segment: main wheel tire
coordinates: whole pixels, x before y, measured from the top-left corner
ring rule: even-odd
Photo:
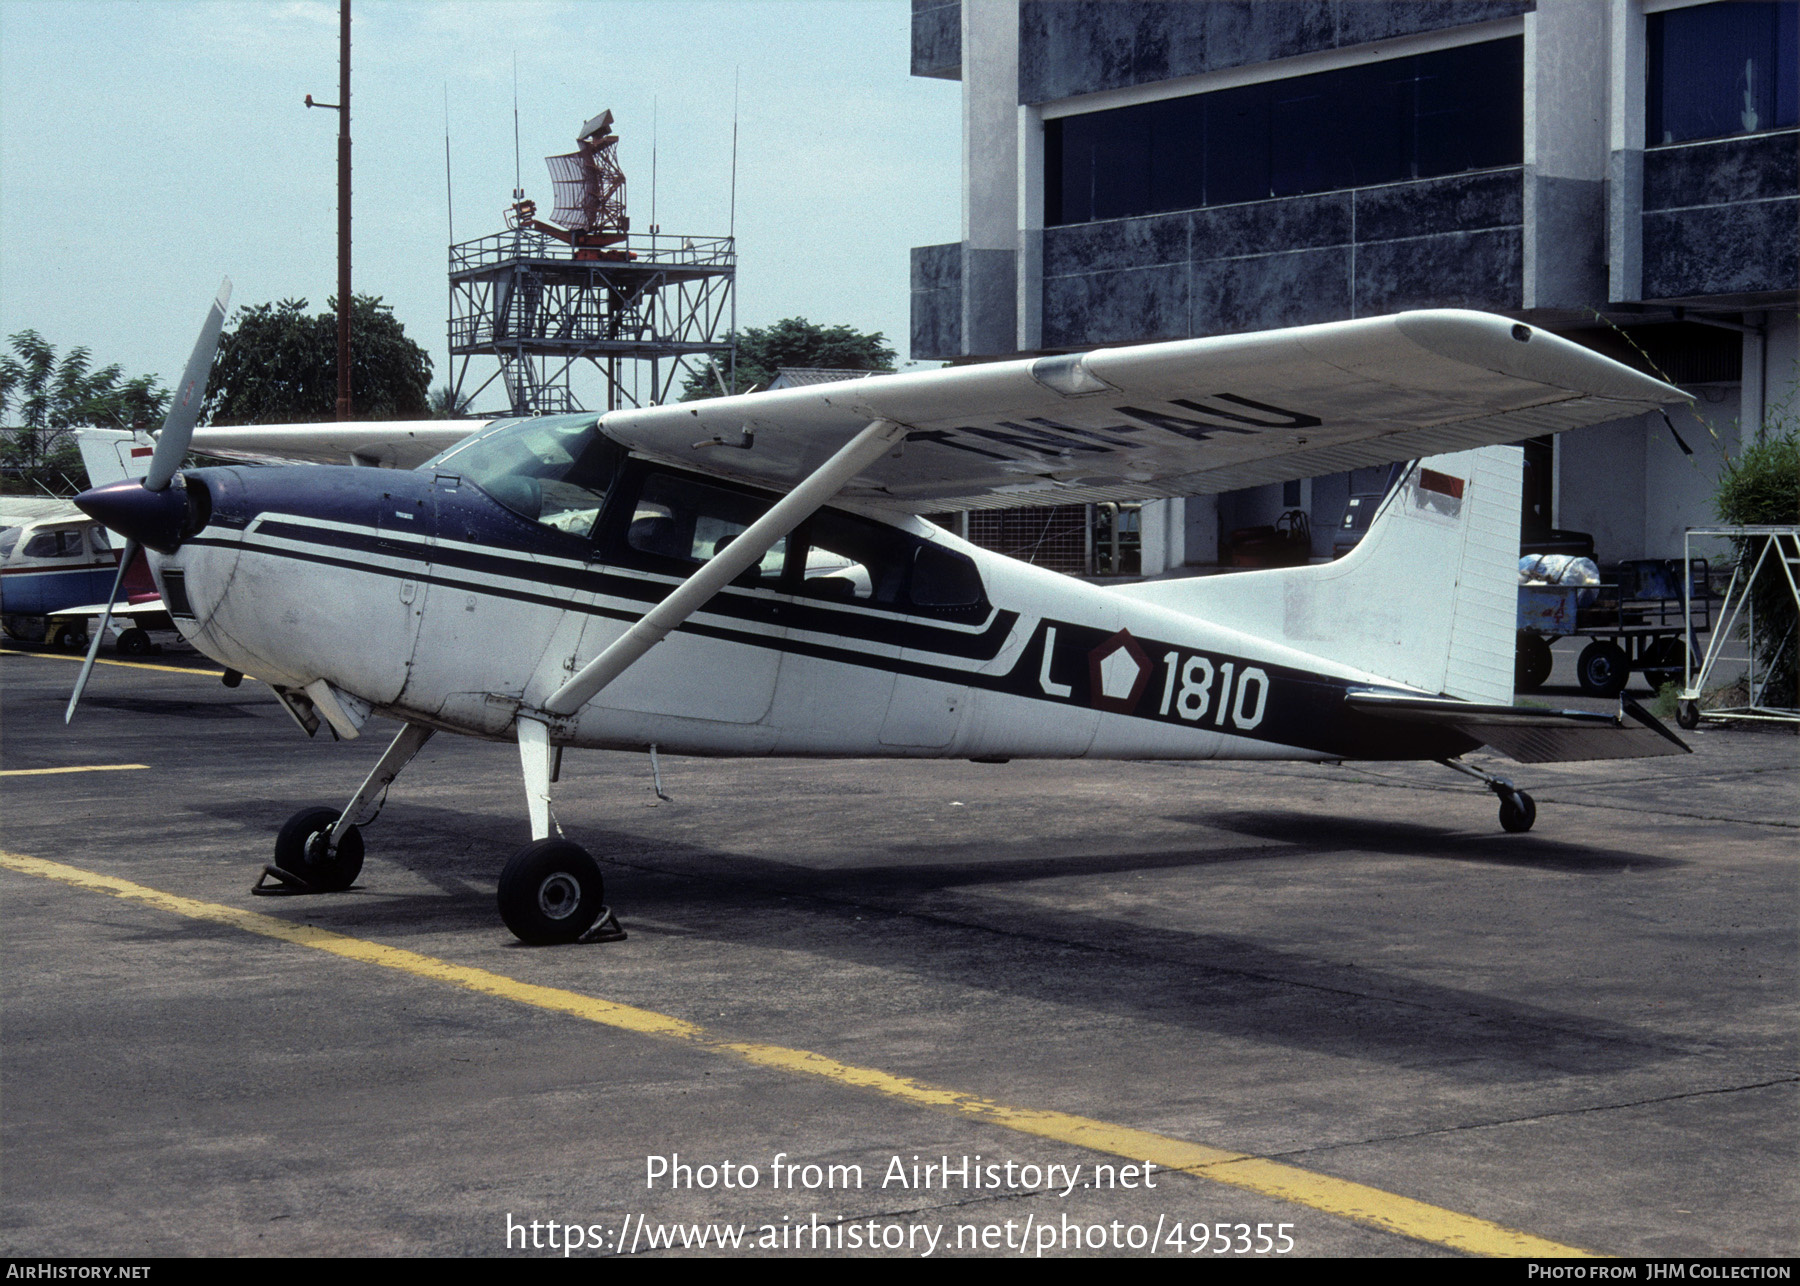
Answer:
[[[340,814],[331,808],[317,807],[302,810],[291,817],[278,832],[275,847],[275,865],[298,876],[317,892],[339,891],[350,888],[363,867],[364,845],[358,829],[353,826],[346,831],[334,850],[329,846],[330,836]]]
[[[1697,702],[1692,700],[1684,700],[1679,702],[1677,716],[1677,723],[1682,729],[1691,731],[1697,728],[1701,720],[1701,713]]]
[[[1515,691],[1524,692],[1536,691],[1548,680],[1553,666],[1553,656],[1548,642],[1539,635],[1520,632],[1517,636],[1515,659]]]
[[[122,632],[115,643],[115,649],[120,655],[139,656],[150,654],[152,646],[149,636],[142,628],[132,627]]]
[[[1530,830],[1535,820],[1535,804],[1531,796],[1523,792],[1515,791],[1502,796],[1500,800],[1499,817],[1503,829],[1509,833],[1522,833]]]
[[[586,850],[566,840],[546,839],[529,845],[510,858],[500,877],[497,894],[498,909],[505,924],[521,941],[535,946],[574,942],[593,925],[604,907],[604,884],[598,864]]]
[[[64,624],[54,627],[50,642],[57,648],[72,651],[85,651],[89,642],[89,637],[83,628],[75,625]]]
[[[1605,641],[1593,641],[1583,650],[1577,661],[1577,677],[1580,688],[1591,697],[1615,697],[1624,690],[1631,670],[1625,652],[1615,644]]]
[[[1647,649],[1642,659],[1643,663],[1642,674],[1652,691],[1660,693],[1667,684],[1681,684],[1684,680],[1686,656],[1685,645],[1682,639],[1671,637],[1658,640]]]

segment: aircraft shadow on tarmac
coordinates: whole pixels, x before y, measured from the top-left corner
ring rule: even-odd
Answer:
[[[1293,856],[1263,844],[1202,851],[1108,852],[987,861],[885,863],[821,869],[583,824],[577,827],[603,860],[610,898],[628,929],[648,940],[671,937],[832,958],[847,968],[880,970],[929,979],[967,996],[1002,995],[1253,1042],[1435,1071],[1475,1082],[1605,1074],[1646,1067],[1692,1052],[1693,1037],[1422,980],[1369,962],[1390,944],[1372,931],[1360,960],[1331,959],[1344,942],[1300,952],[1242,936],[1140,923],[1115,913],[982,895],[983,888]],[[356,890],[287,903],[314,924],[388,940],[449,931],[493,932],[494,854],[515,839],[516,821],[398,802],[369,838],[371,856]],[[1353,839],[1381,853],[1403,848],[1474,857],[1475,840],[1433,827],[1365,823]],[[1587,871],[1646,864],[1637,856],[1552,843],[1540,863]],[[1223,820],[1264,840],[1288,837],[1275,816],[1223,814]],[[383,891],[383,867],[392,862],[436,887],[437,893]],[[292,801],[239,800],[232,809],[198,808],[242,821],[266,810],[275,819]],[[1295,831],[1321,852],[1318,820],[1294,819]],[[586,985],[605,991],[604,953]],[[629,944],[559,951],[630,951]]]
[[[1304,851],[1324,857],[1358,852],[1594,874],[1660,870],[1687,865],[1679,859],[1570,842],[1535,834],[1512,835],[1497,831],[1481,833],[1407,821],[1351,817],[1323,819],[1315,815],[1286,812],[1238,811],[1170,817],[1165,820],[1215,828],[1291,846],[1282,851],[1285,857]]]
[[[164,699],[141,697],[95,695],[85,698],[85,704],[94,708],[124,712],[135,715],[158,715],[185,718],[216,719],[262,718],[261,710],[250,708],[265,706],[267,701],[248,698],[228,701]]]

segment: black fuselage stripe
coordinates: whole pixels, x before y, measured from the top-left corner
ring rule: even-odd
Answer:
[[[1433,735],[1411,728],[1409,740],[1397,726],[1353,711],[1343,702],[1348,680],[1266,663],[1270,678],[1282,680],[1291,697],[1305,706],[1298,721],[1287,721],[1286,736],[1266,724],[1252,729],[1194,724],[1191,730],[1310,750],[1334,758],[1375,759],[1446,758],[1477,747],[1479,741],[1448,730]],[[677,627],[678,632],[876,671],[1009,695],[1085,713],[1103,712],[1043,691],[1031,666],[1044,645],[1032,646],[1047,625],[1074,631],[1084,627],[1040,621],[1014,665],[1005,673],[975,672],[908,658],[873,654],[864,647],[836,646],[689,620]],[[642,617],[639,612],[438,575],[387,567],[284,547],[196,537],[185,544],[232,549],[479,594],[629,623]],[[1173,727],[1183,726],[1140,708],[1124,715]],[[1140,645],[1160,649],[1167,645],[1145,638]],[[1010,628],[1018,613],[1000,612]],[[716,598],[700,610],[715,615]]]
[[[1016,612],[995,612],[985,629],[974,633],[911,619],[844,611],[784,594],[780,599],[728,587],[709,603],[709,612],[781,628],[830,634],[983,662],[998,656],[1018,619]],[[678,581],[659,583],[599,569],[578,568],[537,561],[527,554],[510,557],[355,532],[316,528],[279,521],[265,521],[256,534],[418,561],[436,569],[441,567],[556,586],[570,591],[654,604],[674,589]]]
[[[871,654],[866,650],[817,643],[704,623],[688,618],[676,632],[796,654],[872,669],[943,681],[961,686],[990,686],[1000,690],[999,677],[961,669]],[[372,574],[395,580],[408,580],[435,587],[487,595],[607,619],[629,622],[641,620],[641,612],[543,595],[502,586],[368,564],[332,556],[274,546],[246,544],[192,538],[185,544],[228,548]],[[716,599],[699,610],[714,615]],[[645,602],[660,601],[650,596]]]

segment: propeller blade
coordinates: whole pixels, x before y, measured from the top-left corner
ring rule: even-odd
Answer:
[[[222,282],[192,353],[158,439],[149,469],[143,480],[143,486],[154,493],[167,489],[186,454],[200,411],[210,371],[232,290],[232,283],[227,277]]]
[[[87,683],[111,617],[113,605],[117,602],[121,587],[131,562],[139,555],[141,547],[136,540],[127,540],[119,562],[119,568],[103,613],[92,637],[88,652],[65,711],[65,726],[70,722]]]

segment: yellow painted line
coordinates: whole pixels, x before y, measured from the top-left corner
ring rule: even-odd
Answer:
[[[222,677],[225,671],[165,665],[142,662],[96,658],[96,664],[183,674],[191,674],[212,677]],[[8,648],[0,648],[0,655],[35,657],[35,658],[78,662],[85,660],[85,655],[67,655],[58,653],[26,652]]]
[[[67,774],[72,773],[141,770],[147,769],[149,765],[137,764],[107,764],[98,765],[30,769],[0,770],[0,777]]]
[[[260,913],[191,899],[61,863],[0,851],[0,867],[145,904],[177,915],[210,922],[635,1033],[678,1040],[770,1069],[826,1079],[1019,1132],[1181,1172],[1299,1205],[1402,1236],[1477,1255],[1545,1257],[1589,1256],[1589,1252],[1383,1190],[1269,1160],[1068,1113],[1022,1108],[797,1049],[724,1039],[693,1023],[649,1010],[514,978]]]

